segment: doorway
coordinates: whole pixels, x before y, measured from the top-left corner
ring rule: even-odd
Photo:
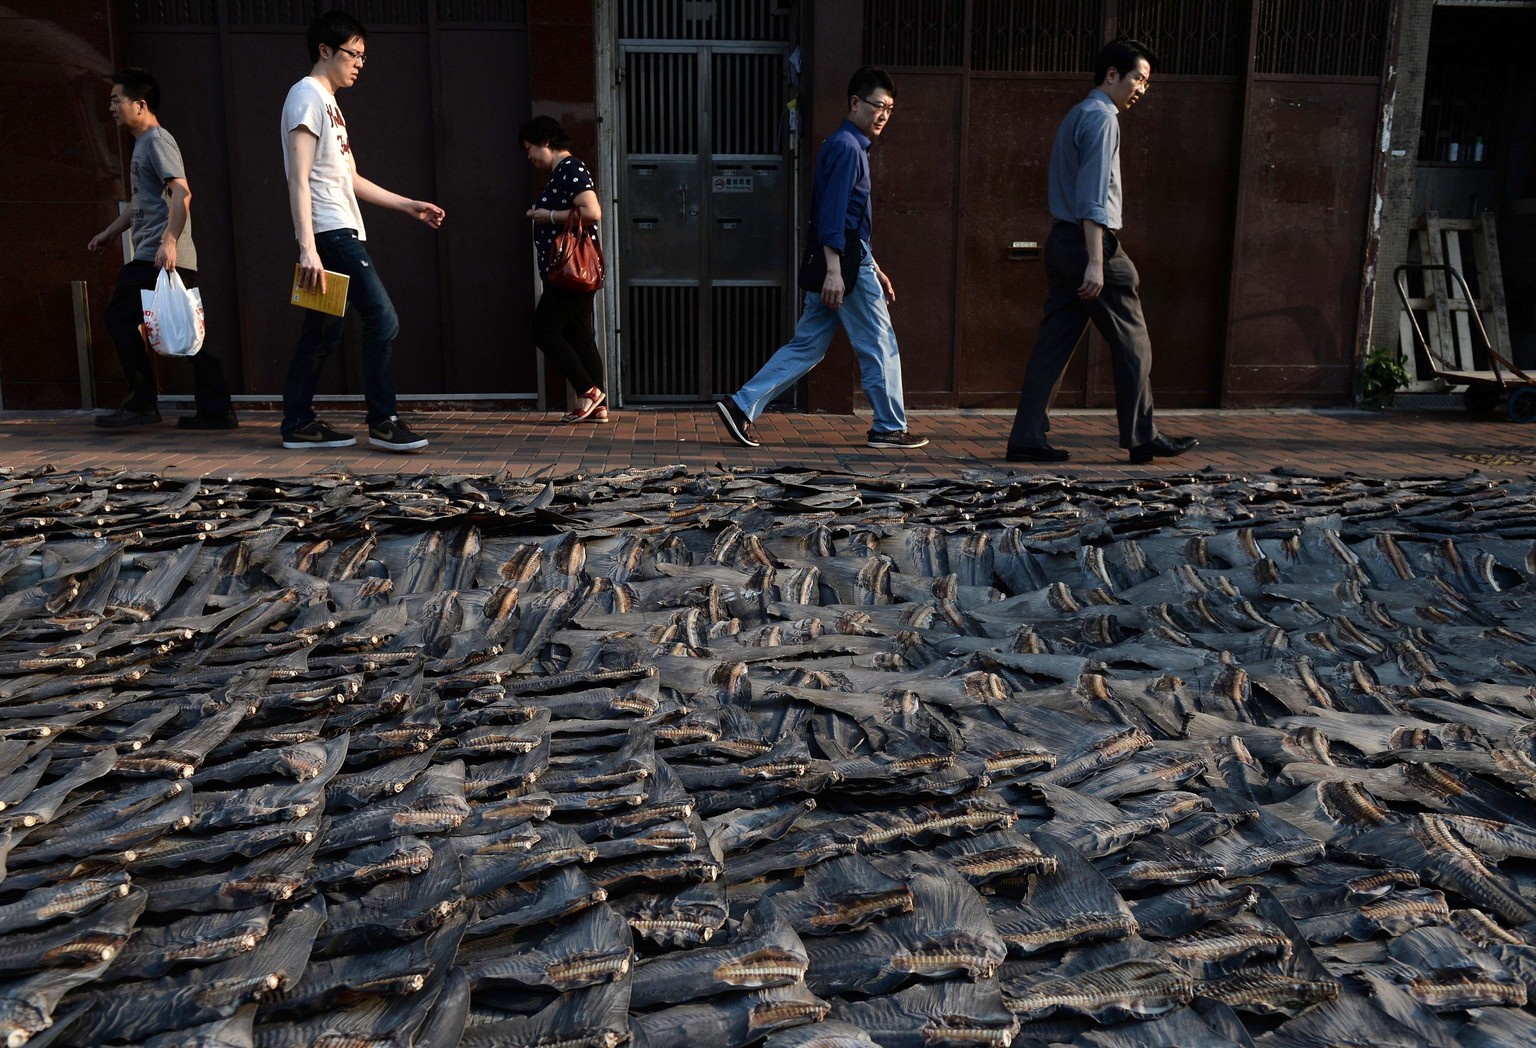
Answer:
[[[789,123],[791,17],[763,0],[726,0],[686,3],[638,0],[621,15],[616,65],[620,200],[619,226],[620,365],[625,402],[692,402],[714,399],[739,387],[782,342],[792,319],[789,281],[795,220],[795,150]]]

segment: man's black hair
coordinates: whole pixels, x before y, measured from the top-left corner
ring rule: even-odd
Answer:
[[[160,100],[160,88],[155,77],[144,69],[136,67],[127,67],[114,73],[112,79],[113,84],[120,85],[127,99],[143,101],[151,113],[157,113]]]
[[[1156,55],[1143,43],[1134,39],[1119,38],[1105,45],[1098,54],[1095,67],[1095,85],[1102,85],[1107,77],[1108,69],[1113,68],[1123,76],[1133,73],[1138,59],[1145,59],[1152,70],[1156,69],[1158,62]]]
[[[558,150],[567,149],[571,143],[571,138],[556,119],[547,115],[536,117],[523,125],[519,133],[520,141],[530,145],[545,146]]]
[[[896,88],[892,77],[881,67],[865,66],[855,71],[849,82],[847,95],[863,97],[878,89],[883,89],[894,98],[896,94]]]
[[[311,62],[320,61],[319,47],[323,44],[334,52],[353,38],[366,39],[367,32],[364,26],[353,16],[344,11],[329,10],[312,20],[307,31],[307,43]]]

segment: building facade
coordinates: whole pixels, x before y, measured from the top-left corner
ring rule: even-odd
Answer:
[[[532,113],[562,119],[600,182],[610,280],[599,301],[613,389],[626,404],[703,402],[736,388],[791,330],[799,302],[792,275],[816,145],[843,118],[847,75],[861,63],[884,65],[897,79],[899,113],[873,151],[876,255],[893,280],[909,407],[1011,407],[1044,299],[1045,171],[1056,123],[1091,86],[1094,52],[1118,34],[1143,38],[1162,58],[1150,94],[1123,123],[1127,247],[1140,267],[1155,350],[1154,391],[1162,407],[1349,404],[1365,351],[1399,338],[1391,269],[1414,251],[1408,230],[1419,212],[1498,214],[1512,345],[1530,355],[1533,261],[1524,247],[1536,211],[1530,145],[1532,98],[1515,62],[1498,59],[1536,15],[1531,3],[1420,0],[544,0],[345,0],[370,31],[366,73],[341,99],[365,175],[448,210],[439,234],[389,214],[370,215],[370,246],[402,315],[394,366],[403,398],[419,403],[560,402],[564,393],[540,363],[526,333],[537,287],[525,210],[537,191],[516,131]],[[131,142],[106,115],[108,76],[120,65],[145,65],[163,82],[162,120],[179,139],[188,164],[210,341],[244,397],[275,399],[299,323],[285,300],[294,257],[276,128],[283,93],[308,70],[302,28],[330,0],[12,0],[0,18],[11,61],[0,74],[12,98],[27,99],[6,192],[0,198],[19,248],[0,262],[0,403],[14,409],[113,404],[122,391],[100,314],[120,260],[86,253],[83,245],[117,214]],[[853,357],[841,339],[792,400],[807,410],[850,411],[860,397]],[[1113,399],[1107,349],[1092,332],[1057,394],[1060,406],[1108,406]],[[357,343],[349,341],[322,394],[345,398],[361,392]],[[191,378],[168,368],[162,388],[187,394]]]

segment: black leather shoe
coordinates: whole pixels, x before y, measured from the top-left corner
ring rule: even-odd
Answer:
[[[1006,451],[1006,460],[1010,462],[1034,462],[1053,463],[1066,462],[1070,457],[1069,451],[1047,446],[1029,447],[1009,446]]]
[[[143,425],[157,424],[161,422],[161,416],[157,408],[152,407],[146,411],[137,411],[127,408],[120,408],[110,413],[95,417],[95,425],[100,428],[117,429]]]
[[[1171,438],[1160,434],[1153,441],[1131,448],[1129,452],[1129,461],[1133,464],[1148,464],[1156,457],[1176,457],[1200,444],[1197,438],[1189,437],[1181,437]]]

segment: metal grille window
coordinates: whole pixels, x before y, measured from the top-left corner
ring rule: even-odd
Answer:
[[[1259,0],[1256,71],[1266,74],[1379,78],[1382,72],[1392,0]]]
[[[745,42],[773,42],[783,38],[786,22],[792,15],[790,0],[623,0],[619,18],[619,34],[620,38],[653,41],[699,41],[722,40]]]
[[[677,347],[698,346],[698,286],[638,286],[632,285],[627,288],[624,339],[624,365],[627,387],[637,395],[644,397],[694,397],[698,395],[697,367],[690,355],[677,352]]]
[[[235,25],[307,26],[312,19],[335,5],[328,0],[225,0],[227,23]],[[344,6],[347,11],[369,28],[382,25],[421,25],[426,23],[425,0],[352,0]]]
[[[1009,0],[975,0],[972,30],[971,67],[977,70],[1005,72],[1092,72],[1103,29],[1102,5],[1078,0],[1042,0],[1027,4]]]
[[[1240,76],[1244,73],[1247,30],[1244,5],[1225,0],[1120,0],[1118,7],[1118,34],[1146,42],[1158,57],[1158,73],[1162,75],[1197,75]]]
[[[739,389],[762,366],[778,347],[781,321],[786,305],[785,288],[778,286],[715,286],[712,290],[713,365],[712,374],[714,388],[708,395],[718,397]]]
[[[962,66],[964,62],[964,0],[866,0],[864,51],[867,62],[877,65],[940,67]]]
[[[783,90],[782,57],[775,53],[749,53],[717,52],[712,55],[712,153],[716,155],[776,155],[782,150],[779,134]]]
[[[218,23],[217,10],[218,0],[132,0],[126,6],[127,24],[136,26],[203,25],[212,26]]]
[[[698,95],[697,56],[690,52],[630,52],[625,55],[626,95],[626,153],[651,155],[694,154],[698,152],[698,115],[693,105]]]
[[[451,22],[522,23],[527,21],[527,0],[438,0],[437,16],[440,21]]]

